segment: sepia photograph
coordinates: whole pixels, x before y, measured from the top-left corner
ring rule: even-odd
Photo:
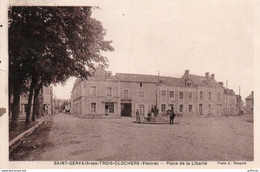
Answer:
[[[150,2],[145,0],[141,2],[129,1],[109,3],[76,5],[19,5],[9,4],[7,10],[8,22],[8,48],[7,69],[0,72],[8,78],[6,82],[8,90],[7,96],[8,106],[5,112],[8,117],[8,161],[13,163],[38,161],[50,162],[54,165],[66,165],[73,162],[73,165],[117,165],[154,166],[163,165],[172,168],[183,163],[201,168],[211,161],[218,165],[235,165],[239,167],[255,161],[255,144],[254,73],[254,19],[253,4],[243,0],[235,1],[209,1],[201,0],[197,2],[185,0],[181,1],[176,0],[159,2],[155,1]]]

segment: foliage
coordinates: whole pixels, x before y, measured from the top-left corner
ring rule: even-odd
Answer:
[[[104,40],[105,32],[102,23],[91,17],[93,7],[9,7],[9,78],[10,94],[20,94],[25,91],[28,91],[29,85],[33,83],[34,92],[36,92],[43,86],[48,86],[52,83],[61,83],[66,81],[71,76],[86,78],[91,74],[87,71],[87,67],[93,68],[92,63],[95,62],[100,63],[107,67],[107,58],[101,55],[101,51],[112,51],[111,41]],[[18,83],[19,87],[16,87]]]

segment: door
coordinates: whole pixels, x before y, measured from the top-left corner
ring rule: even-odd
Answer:
[[[132,105],[131,103],[121,103],[121,116],[129,116],[130,117],[132,113],[132,107],[131,109]]]
[[[141,116],[144,116],[145,112],[145,106],[143,104],[139,104],[138,107],[139,111]]]

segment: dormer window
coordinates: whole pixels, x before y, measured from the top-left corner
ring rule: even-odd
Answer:
[[[159,79],[159,83],[164,84],[165,84],[165,82],[162,78],[160,81]]]
[[[188,80],[187,82],[186,80],[186,85],[188,86],[192,86],[190,85],[192,84],[190,80]]]
[[[106,77],[106,79],[111,78],[112,72],[107,72]]]

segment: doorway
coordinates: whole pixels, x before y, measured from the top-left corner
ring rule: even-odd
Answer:
[[[146,115],[145,114],[145,106],[143,104],[139,104],[138,107],[141,117],[142,116]]]
[[[121,103],[121,116],[125,116],[130,117],[132,116],[132,104],[130,103]]]

